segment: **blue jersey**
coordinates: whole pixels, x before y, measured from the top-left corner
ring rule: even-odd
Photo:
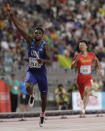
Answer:
[[[39,72],[46,71],[46,69],[45,64],[41,64],[43,63],[39,64],[37,61],[37,60],[35,52],[36,51],[39,57],[39,58],[44,59],[46,59],[46,55],[44,49],[44,45],[47,43],[43,41],[40,46],[36,47],[35,44],[35,43],[33,40],[30,45],[30,47],[28,51],[28,58],[29,62],[28,67],[28,71],[35,72]]]
[[[35,44],[35,43],[33,40],[30,44],[30,47],[28,51],[28,56],[29,60],[28,69],[26,76],[26,81],[25,81],[26,83],[30,82],[34,84],[38,84],[39,89],[41,94],[47,94],[48,90],[47,78],[47,74],[45,64],[39,64],[37,61],[36,55],[35,51],[36,51],[39,57],[39,58],[44,59],[46,59],[46,55],[44,49],[44,45],[47,43],[43,42],[42,42],[40,46],[36,47]]]
[[[24,81],[20,81],[20,90],[22,94],[28,95],[28,93],[26,91],[26,87]]]

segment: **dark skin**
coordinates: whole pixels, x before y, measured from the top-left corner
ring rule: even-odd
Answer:
[[[28,48],[30,48],[30,44],[34,38],[36,45],[36,46],[40,46],[41,42],[42,44],[43,38],[43,34],[41,30],[35,30],[34,35],[33,33],[33,37],[29,35],[25,32],[25,28],[23,26],[17,19],[13,14],[13,13],[9,5],[9,3],[6,8],[6,10],[8,13],[11,19],[16,27],[19,31],[23,37],[27,42],[28,46]],[[50,52],[49,48],[47,44],[45,44],[44,48],[46,56],[46,59],[38,59],[39,64],[40,63],[44,63],[48,65],[52,64],[51,63],[50,56]]]
[[[38,46],[36,47],[40,46],[43,40],[43,32],[40,30],[35,30],[35,31],[33,35],[33,37],[29,35],[25,32],[25,28],[23,26],[17,19],[13,14],[13,13],[9,4],[7,4],[6,9],[7,13],[9,14],[10,18],[16,27],[19,31],[23,37],[27,42],[28,46],[28,48],[30,48],[30,44],[34,38],[35,44],[36,42],[35,46]],[[39,59],[41,58],[37,59],[38,63],[43,63],[49,65],[51,64],[50,53],[50,52],[49,48],[47,44],[45,44],[44,49],[46,55],[46,59]],[[47,94],[45,95],[41,94],[41,98],[42,104],[41,103],[42,107],[41,105],[42,109],[42,112],[45,112],[47,101]],[[30,91],[29,94],[31,95]],[[27,89],[27,84],[26,87]]]

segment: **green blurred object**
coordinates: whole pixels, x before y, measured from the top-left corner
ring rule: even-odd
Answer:
[[[47,39],[46,42],[52,50],[54,47],[52,43],[52,41],[49,37],[45,38]]]
[[[59,54],[58,57],[58,61],[60,66],[64,67],[66,69],[70,69],[71,68],[72,60],[70,58]]]

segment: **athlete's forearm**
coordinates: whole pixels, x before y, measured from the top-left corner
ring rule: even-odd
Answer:
[[[12,21],[18,30],[21,32],[22,28],[22,26],[14,15],[13,12],[11,15],[10,13],[10,17]]]
[[[42,62],[47,65],[51,65],[52,62],[50,61],[52,60],[42,59]]]
[[[100,64],[99,62],[96,62],[97,68],[100,70],[101,69]]]
[[[32,42],[32,37],[27,34],[24,27],[19,21],[19,19],[18,21],[12,10],[9,4],[6,5],[6,10],[8,14],[10,17],[10,18],[16,27],[19,31],[26,41],[27,41],[28,45],[30,45],[31,40]]]
[[[98,69],[100,70],[101,66],[100,68],[100,64],[98,58],[96,56],[95,61],[97,62],[95,62]]]
[[[79,55],[77,55],[75,60],[73,60],[71,67],[71,69],[73,69],[77,66],[78,58],[79,60]]]
[[[14,24],[24,38],[27,42],[29,45],[32,40],[32,38],[28,35],[24,29],[25,29],[17,19],[14,15],[15,14],[11,13],[10,16],[11,19]]]
[[[71,67],[71,69],[74,69],[76,67],[77,63],[76,61],[73,61]]]

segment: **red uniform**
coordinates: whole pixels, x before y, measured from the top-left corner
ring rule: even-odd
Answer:
[[[73,59],[74,61],[78,55],[78,58],[77,67],[78,71],[77,82],[79,91],[82,97],[84,94],[84,89],[87,85],[88,86],[91,88],[92,84],[91,85],[92,75],[92,61],[94,60],[95,56],[95,54],[91,52],[88,52],[88,54],[85,58],[81,53],[75,55]]]

